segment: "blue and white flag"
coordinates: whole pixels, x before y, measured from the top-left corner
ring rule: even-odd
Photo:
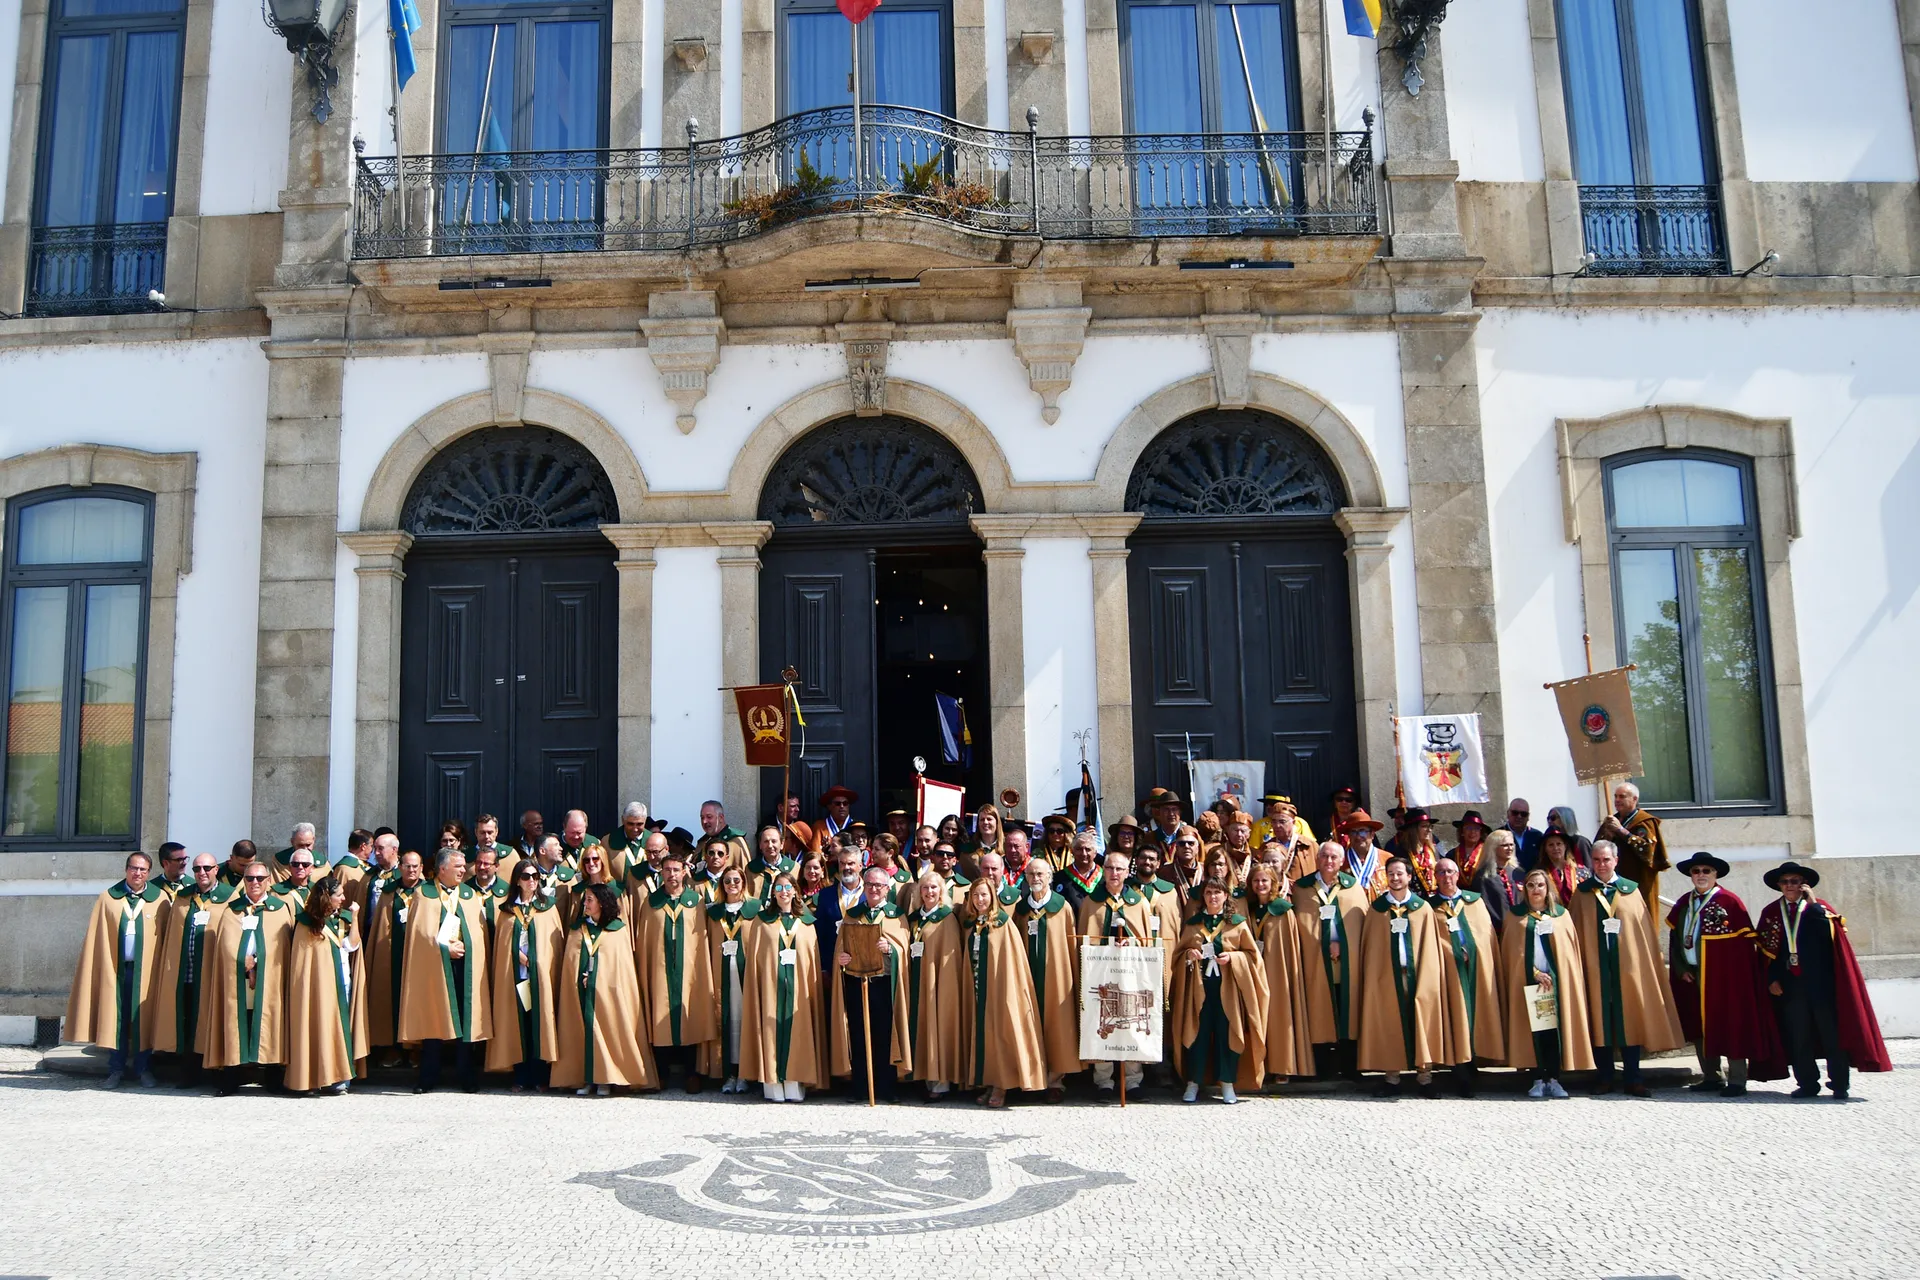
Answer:
[[[416,62],[411,37],[422,25],[414,0],[389,0],[389,24],[397,83],[402,89],[416,72]]]
[[[941,729],[943,758],[946,763],[957,763],[966,768],[971,768],[971,736],[966,724],[963,700],[936,692],[934,696]]]

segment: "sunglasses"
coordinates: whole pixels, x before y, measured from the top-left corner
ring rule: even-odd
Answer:
[[[289,863],[290,868],[312,868],[315,864],[311,861],[294,861]]]
[[[1530,816],[1530,811],[1526,809],[1510,809],[1508,812],[1510,816],[1525,817]]]
[[[264,875],[248,875],[242,878],[248,883],[264,882],[269,878]]]

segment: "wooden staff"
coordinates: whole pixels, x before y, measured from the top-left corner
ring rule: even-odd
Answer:
[[[873,1057],[873,1043],[871,1035],[870,1006],[868,991],[870,979],[862,974],[860,978],[864,1045],[863,1056],[865,1060],[868,1103],[870,1108],[876,1107],[875,1083]]]

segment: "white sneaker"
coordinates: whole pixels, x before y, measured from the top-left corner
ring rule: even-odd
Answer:
[[[1199,1084],[1190,1082],[1187,1085],[1183,1094],[1182,1101],[1186,1103],[1192,1103],[1197,1100],[1199,1092]]]
[[[610,1097],[611,1094],[610,1085],[606,1084],[602,1084],[597,1087],[597,1096],[603,1098]]]
[[[1556,1080],[1550,1080],[1546,1082],[1548,1098],[1555,1099],[1566,1099],[1570,1096],[1563,1086]]]
[[[588,1097],[592,1095],[592,1086],[582,1086],[576,1090],[576,1096],[583,1097]]]
[[[1221,1100],[1224,1104],[1233,1105],[1240,1102],[1233,1084],[1223,1084]]]
[[[1528,1097],[1532,1099],[1544,1099],[1547,1095],[1546,1088],[1547,1090],[1546,1081],[1535,1081],[1528,1092]]]

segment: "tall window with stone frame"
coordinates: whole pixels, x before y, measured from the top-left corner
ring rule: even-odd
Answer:
[[[148,293],[163,286],[167,220],[172,211],[186,0],[53,0],[48,20],[27,298],[30,315],[98,314],[152,309]]]
[[[1586,248],[1594,257],[1590,275],[1720,274],[1728,270],[1697,0],[1557,0],[1559,43],[1575,174],[1580,188]]]
[[[445,157],[437,203],[441,251],[459,253],[568,251],[597,249],[604,220],[604,150],[608,139],[611,0],[451,0],[442,7],[438,77],[437,146]]]
[[[1643,755],[1642,802],[1651,809],[1701,815],[1778,812],[1780,793],[1773,677],[1752,467],[1736,455],[1700,450],[1679,453],[1661,449],[1611,458],[1604,467],[1618,647],[1621,659],[1637,666],[1630,676]]]
[[[0,847],[82,847],[105,850],[137,847],[141,724],[152,543],[151,495],[99,485],[88,489],[44,490],[15,499],[6,513],[4,599],[0,601],[0,670],[6,673],[4,774],[0,774]]]

